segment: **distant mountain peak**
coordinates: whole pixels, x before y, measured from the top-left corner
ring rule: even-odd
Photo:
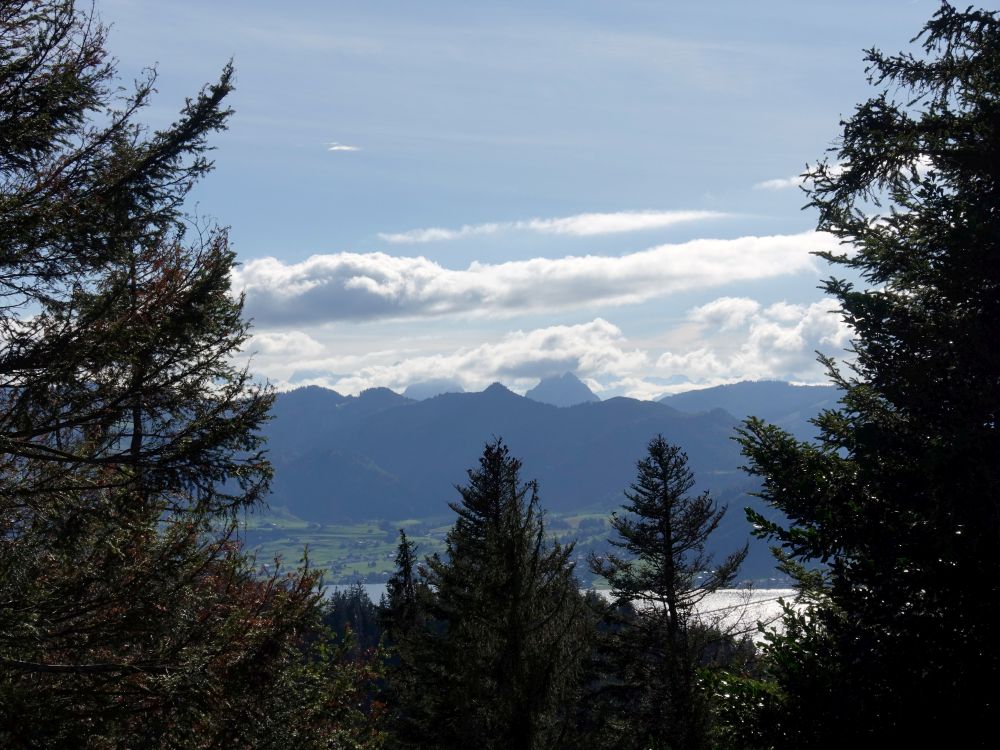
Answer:
[[[324,386],[313,384],[308,385],[298,386],[286,392],[288,394],[295,394],[299,396],[306,395],[321,395],[329,397],[334,397],[341,400],[347,398],[335,390]]]
[[[482,393],[496,395],[511,395],[516,396],[516,394],[498,381],[493,383],[484,390]]]
[[[417,381],[409,384],[403,392],[403,396],[415,400],[425,400],[440,395],[450,393],[465,393],[464,389],[458,381],[445,378],[438,378],[421,381]]]
[[[373,387],[361,391],[355,399],[359,402],[371,405],[388,406],[411,402],[411,400],[386,387]]]
[[[390,393],[394,396],[400,396],[394,391],[385,387],[373,387],[362,390],[358,395],[359,398],[367,398],[388,396]]]
[[[566,407],[589,402],[597,402],[601,400],[572,372],[567,372],[562,375],[544,378],[533,388],[525,394],[526,398],[560,407]]]

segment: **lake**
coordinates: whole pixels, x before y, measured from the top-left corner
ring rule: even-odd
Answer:
[[[758,621],[768,624],[776,622],[781,614],[780,599],[792,600],[795,594],[795,589],[784,588],[778,589],[755,588],[751,589],[722,589],[706,596],[696,608],[696,612],[706,621],[734,634],[743,633],[751,634],[756,642],[761,640],[756,625]],[[385,591],[385,583],[360,584],[371,600],[377,604]],[[327,590],[340,590],[351,589],[350,585],[330,585]],[[593,589],[606,597],[609,593],[609,589]]]

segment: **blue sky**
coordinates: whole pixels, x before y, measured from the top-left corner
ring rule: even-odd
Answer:
[[[672,3],[664,2],[317,2],[100,0],[98,12],[113,27],[109,44],[125,81],[156,63],[159,93],[146,115],[152,125],[170,122],[180,105],[232,57],[238,72],[231,129],[215,138],[216,171],[193,192],[191,208],[228,226],[241,263],[233,284],[244,291],[256,331],[247,352],[254,370],[280,387],[318,382],[344,392],[448,377],[475,391],[496,380],[523,392],[545,375],[574,370],[600,395],[651,398],[670,391],[753,378],[823,381],[813,351],[839,354],[850,337],[815,286],[831,272],[808,252],[833,245],[819,234],[793,178],[834,144],[840,120],[871,92],[864,78],[863,48],[904,49],[938,5],[930,0]]]

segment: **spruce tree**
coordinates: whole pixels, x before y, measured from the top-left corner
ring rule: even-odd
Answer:
[[[394,728],[390,738],[396,746],[409,746],[423,736],[421,725],[426,688],[421,677],[421,668],[424,658],[421,649],[425,635],[428,601],[432,595],[418,569],[417,545],[406,536],[405,530],[399,529],[400,538],[395,559],[395,571],[386,583],[386,591],[379,608],[379,621],[384,634],[384,644],[387,650],[386,675],[386,701],[389,707],[389,724]]]
[[[519,475],[521,464],[499,439],[485,446],[478,469],[470,470],[468,485],[457,487],[462,501],[450,505],[459,517],[447,536],[446,557],[429,557],[425,571],[426,621],[421,630],[410,637],[401,652],[405,667],[411,670],[417,695],[399,707],[405,718],[399,736],[420,747],[547,748],[567,746],[573,741],[574,702],[578,688],[580,661],[587,647],[587,621],[570,557],[572,548],[546,538],[535,482],[522,483]]]
[[[418,588],[424,588],[417,578],[417,548],[415,543],[408,539],[404,529],[399,529],[400,539],[394,561],[395,565],[395,573],[387,580],[385,599],[380,609],[383,622],[390,640],[396,642],[404,640],[406,635],[416,627],[419,619]]]
[[[207,137],[225,127],[232,69],[187,102],[173,125],[152,133],[139,122],[156,80],[152,72],[129,93],[120,91],[100,23],[69,0],[0,0],[0,548],[0,745],[7,747],[110,747],[325,746],[330,738],[368,729],[355,708],[358,672],[343,670],[320,636],[320,614],[314,574],[258,576],[235,538],[238,514],[262,500],[271,474],[258,434],[272,397],[231,360],[249,335],[240,300],[230,295],[229,278],[234,259],[225,231],[185,217],[183,202],[193,183],[210,171]]]
[[[787,527],[755,517],[761,533],[779,543],[786,565],[800,575],[810,603],[806,613],[788,612],[785,635],[772,635],[771,668],[781,692],[757,725],[766,743],[788,746],[842,746],[860,741],[928,746],[962,731],[989,737],[1000,707],[994,687],[1000,677],[1000,654],[994,630],[1000,618],[1000,473],[1000,356],[995,342],[1000,305],[1000,17],[994,12],[956,9],[945,2],[914,41],[921,43],[915,52],[889,56],[875,50],[867,52],[869,81],[880,90],[846,120],[832,161],[813,170],[809,205],[819,211],[819,228],[841,238],[846,250],[824,257],[861,278],[860,284],[834,278],[824,284],[853,332],[853,361],[844,372],[827,359],[833,381],[846,392],[839,407],[820,416],[818,443],[800,443],[779,429],[751,419],[741,437],[751,472],[763,478],[762,496],[791,520]]]
[[[610,541],[627,555],[592,556],[592,572],[607,578],[618,617],[610,638],[615,674],[609,687],[624,697],[619,700],[625,715],[619,719],[629,738],[620,740],[631,747],[697,748],[710,746],[707,698],[698,685],[697,671],[705,654],[707,629],[699,625],[693,610],[708,595],[732,583],[746,555],[746,546],[714,564],[704,547],[726,512],[705,492],[691,496],[695,481],[682,450],[658,435],[648,443],[647,456],[637,462],[637,478],[627,491],[623,514],[614,513],[611,523],[619,538]]]

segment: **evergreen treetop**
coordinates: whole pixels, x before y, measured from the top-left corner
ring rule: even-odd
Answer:
[[[128,93],[120,89],[101,23],[70,0],[0,0],[0,541],[0,745],[7,747],[326,747],[335,742],[378,740],[356,696],[373,677],[365,664],[344,665],[342,652],[323,635],[315,572],[259,574],[236,538],[237,511],[254,507],[266,492],[271,473],[259,434],[272,394],[232,362],[249,333],[240,298],[231,296],[229,278],[234,259],[225,231],[184,215],[184,201],[194,183],[210,170],[208,137],[224,128],[230,114],[224,102],[232,87],[232,67],[185,104],[173,125],[153,132],[140,121],[156,80],[152,71]]]
[[[573,742],[572,723],[581,660],[588,642],[583,603],[570,559],[572,548],[546,538],[535,482],[521,483],[520,464],[501,440],[486,444],[477,469],[468,470],[468,484],[457,487],[462,500],[451,505],[459,517],[446,537],[446,555],[428,558],[423,581],[417,586],[418,629],[403,633],[398,653],[402,662],[396,673],[396,685],[403,685],[399,738],[423,747],[543,748],[568,746]],[[404,539],[400,546],[398,581],[405,581],[409,550]]]
[[[708,747],[709,740],[707,699],[696,675],[707,647],[708,628],[697,620],[694,608],[704,597],[732,583],[748,551],[747,545],[715,564],[705,552],[705,544],[725,514],[707,492],[691,495],[695,482],[684,452],[658,434],[648,444],[647,455],[637,462],[637,477],[625,494],[624,514],[614,513],[611,524],[619,537],[610,542],[628,554],[591,558],[592,571],[607,578],[619,614],[610,644],[614,691],[626,697],[631,747],[666,746],[681,748]]]
[[[1000,17],[994,12],[957,9],[944,2],[917,38],[919,50],[897,55],[867,52],[869,81],[880,90],[846,120],[833,160],[811,171],[810,206],[819,211],[819,228],[843,239],[845,251],[824,256],[832,263],[861,274],[862,286],[835,277],[824,283],[854,333],[852,362],[845,373],[827,358],[832,380],[845,391],[841,407],[820,416],[818,444],[801,443],[773,427],[751,419],[741,437],[750,471],[764,479],[762,496],[790,518],[788,527],[754,516],[761,533],[781,544],[785,561],[811,590],[813,606],[806,617],[790,613],[788,635],[774,637],[773,664],[787,702],[771,719],[779,745],[817,741],[832,746],[863,738],[930,741],[926,728],[976,727],[989,732],[997,707],[993,691],[981,689],[1000,675],[1000,655],[993,633],[1000,611],[1000,513],[1000,438],[997,416],[1000,399],[1000,356],[995,342],[1000,303]],[[822,575],[798,566],[828,564]]]

